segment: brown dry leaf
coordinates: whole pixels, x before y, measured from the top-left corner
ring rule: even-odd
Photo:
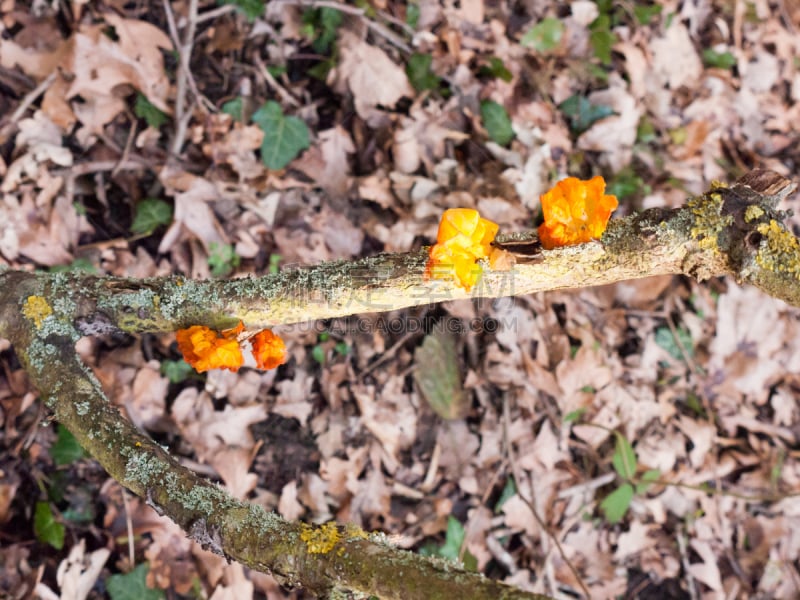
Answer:
[[[368,121],[381,118],[381,112],[378,107],[390,109],[404,96],[413,97],[414,93],[408,81],[405,71],[388,57],[384,51],[366,42],[351,32],[345,32],[340,36],[339,47],[342,57],[336,69],[336,91],[343,94],[347,89],[353,94],[356,111],[361,117]]]
[[[361,421],[366,429],[376,437],[392,461],[397,461],[399,452],[409,447],[415,439],[418,415],[411,401],[410,394],[402,392],[404,382],[402,377],[392,376],[382,387],[379,395],[374,386],[354,385],[352,391],[361,412]]]
[[[258,450],[257,444],[251,448],[230,445],[223,447],[209,458],[209,463],[220,476],[229,492],[237,499],[245,499],[255,488],[258,482],[258,476],[254,473],[250,473],[250,467]]]
[[[107,23],[114,27],[117,39],[113,40],[105,34],[100,26],[87,27],[73,36],[73,51],[63,67],[75,77],[67,93],[68,98],[79,96],[83,99],[83,103],[73,103],[72,107],[77,117],[90,133],[101,133],[103,127],[126,107],[118,88],[122,86],[131,86],[145,95],[152,104],[167,114],[172,112],[166,101],[170,87],[163,61],[161,49],[172,50],[172,44],[167,35],[155,26],[144,21],[123,18],[107,12],[104,16]],[[127,89],[123,94],[131,93]]]
[[[252,600],[254,591],[254,585],[246,576],[242,565],[238,563],[233,563],[226,566],[222,583],[216,587],[209,600]]]
[[[160,178],[168,193],[174,195],[175,203],[173,222],[164,235],[159,246],[159,253],[163,254],[169,251],[178,240],[184,228],[193,234],[204,246],[206,253],[210,253],[210,243],[223,244],[228,243],[228,238],[209,204],[220,199],[221,195],[214,184],[206,179],[166,167],[161,173]]]
[[[137,372],[132,385],[132,393],[129,400],[126,404],[126,410],[129,417],[138,428],[159,431],[164,431],[164,425],[162,421],[165,417],[166,398],[169,380],[161,375],[159,362],[154,360],[147,363]]]
[[[661,37],[651,40],[649,47],[652,58],[651,70],[660,81],[674,90],[684,85],[691,86],[699,79],[702,73],[702,65],[686,27],[680,22],[675,20]]]

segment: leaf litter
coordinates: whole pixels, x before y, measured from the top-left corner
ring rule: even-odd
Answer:
[[[374,2],[361,17],[348,10],[326,25],[299,2],[270,3],[253,22],[230,9],[198,23],[190,62],[188,105],[176,112],[178,58],[166,16],[157,5],[103,12],[80,4],[29,11],[18,1],[4,14],[0,58],[7,116],[0,123],[0,263],[16,268],[89,268],[100,274],[146,276],[174,273],[207,277],[216,268],[240,276],[333,259],[415,249],[434,241],[439,214],[448,207],[477,207],[506,231],[534,228],[541,194],[566,175],[634,182],[620,198],[622,212],[679,204],[717,179],[730,181],[757,165],[791,176],[798,164],[798,11],[771,12],[766,3],[726,7],[698,3],[637,5],[632,13],[612,3],[538,3],[508,14],[504,3]],[[602,288],[471,303],[452,303],[285,329],[291,361],[275,371],[164,377],[160,364],[180,359],[172,335],[81,343],[82,352],[117,406],[188,466],[287,518],[347,521],[389,533],[402,547],[445,546],[453,520],[462,526],[465,547],[485,574],[535,592],[597,597],[797,597],[799,545],[798,380],[800,349],[796,310],[732,281],[659,277]],[[128,572],[146,560],[146,585],[183,595],[197,587],[210,598],[293,597],[266,575],[248,572],[200,549],[167,520],[123,492],[87,459],[56,467],[52,454],[57,435],[40,421],[42,408],[7,344],[1,342],[0,521],[4,537],[2,593],[56,595]],[[414,382],[425,337],[439,328],[457,336],[447,369],[462,379],[450,386],[466,400],[453,421],[440,420]],[[69,533],[60,552],[36,537],[29,500],[45,501]],[[95,500],[97,520],[90,528],[67,518],[80,489]],[[153,199],[169,210],[146,228],[136,225],[137,206]],[[183,155],[168,157],[177,113],[189,115]],[[143,96],[167,121],[150,123],[137,106]],[[264,145],[277,121],[293,134]],[[186,27],[186,6],[173,5],[179,33]],[[409,81],[411,56],[427,71]],[[239,112],[235,117],[218,110],[234,99]],[[269,119],[249,119],[266,105]],[[608,507],[620,518],[609,524]]]

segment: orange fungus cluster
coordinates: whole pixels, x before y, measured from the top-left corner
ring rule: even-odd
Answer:
[[[559,182],[549,191],[540,197],[544,217],[544,221],[537,231],[543,248],[547,249],[584,243],[601,237],[606,228],[610,215],[618,206],[617,198],[612,195],[605,195],[605,181],[600,175],[586,181],[570,177]]]
[[[477,210],[462,208],[447,209],[442,216],[439,227],[436,244],[431,247],[427,270],[430,277],[444,279],[454,279],[458,285],[468,290],[478,281],[482,268],[477,264],[478,260],[488,257],[491,252],[491,244],[498,230],[498,225],[481,217]]]
[[[176,341],[185,361],[199,372],[220,368],[236,372],[245,363],[238,335],[245,329],[241,321],[237,327],[218,333],[205,326],[198,325],[176,331]],[[253,336],[252,345],[257,368],[270,369],[275,368],[286,361],[286,348],[282,339],[270,330],[262,330]]]

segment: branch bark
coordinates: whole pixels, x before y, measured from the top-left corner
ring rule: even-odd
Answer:
[[[505,272],[487,270],[471,295],[447,281],[425,279],[426,253],[385,254],[356,261],[328,263],[266,277],[223,281],[193,281],[178,276],[143,280],[0,270],[0,336],[10,339],[31,378],[56,416],[113,477],[175,521],[206,548],[258,570],[270,572],[286,585],[300,585],[321,596],[342,590],[388,598],[546,598],[514,589],[441,561],[435,561],[393,548],[380,534],[368,534],[355,527],[290,523],[256,506],[235,500],[224,491],[179,465],[168,453],[136,429],[110,405],[93,373],[79,361],[73,346],[81,335],[171,331],[197,323],[224,329],[243,320],[248,329],[369,312],[374,312],[467,297],[494,297],[596,285],[660,274],[684,274],[700,278],[730,275],[800,307],[800,243],[784,224],[787,214],[776,207],[796,186],[773,172],[755,171],[730,187],[717,186],[676,210],[654,209],[612,222],[600,241],[541,253]],[[530,232],[504,239],[530,239]]]

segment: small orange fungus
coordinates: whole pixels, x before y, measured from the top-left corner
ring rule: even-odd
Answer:
[[[284,341],[270,330],[266,329],[257,333],[252,339],[253,352],[258,368],[266,370],[273,369],[286,362],[287,352]]]
[[[482,271],[476,261],[488,257],[491,252],[491,244],[498,230],[498,225],[481,217],[477,210],[462,208],[447,209],[442,216],[439,227],[436,244],[432,246],[426,272],[433,278],[447,279],[452,278],[461,286],[469,290],[478,280]]]
[[[199,372],[203,372],[217,368],[226,368],[236,373],[243,363],[243,356],[237,340],[221,336],[209,328],[198,325],[176,331],[176,337],[178,346],[183,355],[185,361]]]
[[[537,231],[543,248],[547,249],[584,243],[601,237],[606,228],[610,215],[618,206],[617,198],[612,195],[605,195],[605,181],[600,175],[586,181],[570,177],[559,182],[549,191],[540,197],[544,217],[544,221]]]

